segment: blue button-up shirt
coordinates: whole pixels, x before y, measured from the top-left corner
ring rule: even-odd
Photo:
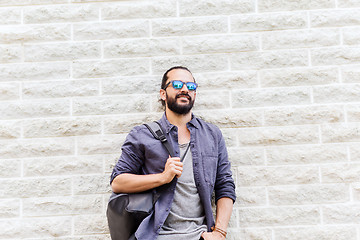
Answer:
[[[236,200],[235,188],[227,152],[224,140],[220,130],[214,125],[197,118],[193,115],[191,121],[186,124],[190,132],[190,148],[193,159],[194,180],[202,203],[204,207],[208,232],[215,225],[211,204],[212,193],[215,192],[215,201],[221,198],[226,197]],[[117,175],[124,173],[141,174],[152,174],[161,173],[164,169],[169,154],[163,144],[152,135],[145,125],[141,125],[133,128],[127,137],[122,147],[122,153],[118,162],[114,168],[111,177],[111,183]],[[176,177],[172,182],[155,189],[161,195],[155,205],[155,211],[142,222],[136,232],[136,238],[139,240],[152,240],[156,239],[159,232],[168,215],[173,200],[176,181]],[[159,121],[163,129],[167,139],[172,146],[177,157],[179,157],[178,134],[177,127],[169,123],[165,114]]]

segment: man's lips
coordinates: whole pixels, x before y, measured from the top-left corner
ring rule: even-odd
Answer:
[[[191,97],[189,95],[185,94],[180,94],[176,96],[176,100],[178,98],[184,98],[190,101],[191,101]]]

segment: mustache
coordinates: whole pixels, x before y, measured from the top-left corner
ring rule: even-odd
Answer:
[[[192,99],[190,95],[186,93],[180,93],[176,95],[176,99],[182,97],[187,97],[191,102]]]

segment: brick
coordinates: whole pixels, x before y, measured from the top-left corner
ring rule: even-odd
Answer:
[[[325,124],[321,126],[321,130],[322,138],[323,142],[355,142],[359,141],[360,137],[360,124],[358,123],[342,123],[340,124]]]
[[[106,221],[106,217],[102,214],[90,214],[92,215],[88,215],[76,216],[74,218],[74,230],[75,228],[74,234],[77,235],[85,235],[98,234],[109,233],[107,219]]]
[[[231,240],[246,239],[266,240],[272,239],[272,230],[268,228],[241,228],[238,230],[239,229],[228,231],[227,238],[227,239]]]
[[[0,229],[3,229],[0,233],[0,237],[10,239],[15,236],[18,238],[53,238],[57,237],[68,236],[71,234],[72,222],[71,217],[49,217],[45,218],[36,218],[36,221],[32,218],[17,219],[5,220],[0,220]]]
[[[18,62],[22,61],[22,57],[23,55],[22,51],[22,46],[18,45],[0,45],[0,63],[5,63]]]
[[[207,90],[220,89],[227,90],[235,87],[238,88],[253,88],[258,86],[257,73],[258,72],[250,70],[251,71],[239,71],[223,72],[201,73],[195,74],[195,78],[199,85],[199,90]]]
[[[133,96],[130,100],[129,96],[106,97],[92,98],[84,98],[74,99],[73,104],[73,115],[77,116],[84,115],[101,115],[105,114],[138,113],[144,113],[149,111],[149,107],[147,103],[148,103],[149,99],[146,95],[142,96]]]
[[[310,89],[303,87],[300,88],[271,88],[256,89],[236,90],[232,91],[232,106],[235,108],[257,107],[272,106],[297,105],[302,104],[310,104]]]
[[[311,50],[311,59],[313,66],[330,65],[336,65],[351,64],[360,63],[360,48],[358,47],[343,47],[339,48],[338,47],[334,48],[329,48],[315,49]]]
[[[348,163],[344,162],[343,164],[338,163],[340,164],[325,165],[320,167],[321,174],[323,183],[346,183],[359,182],[360,178],[360,165],[357,163]]]
[[[338,68],[332,67],[315,67],[313,68],[306,67],[302,68],[290,68],[274,69],[260,70],[259,74],[260,82],[262,87],[271,87],[294,86],[317,85],[323,85],[328,84],[339,83],[339,72]]]
[[[101,47],[99,42],[77,42],[75,43],[65,43],[45,44],[29,45],[25,45],[25,61],[35,62],[44,61],[59,61],[81,59],[86,59],[101,58]]]
[[[262,33],[262,45],[263,49],[267,50],[272,49],[286,49],[303,48],[320,47],[331,46],[340,44],[340,33],[338,29],[312,29],[308,30],[297,30],[285,31]]]
[[[65,215],[93,214],[100,213],[102,212],[102,195],[83,195],[81,196],[52,197],[40,198],[36,198],[24,199],[22,211],[23,211],[23,216],[28,217],[50,216]]]
[[[319,183],[319,172],[317,166],[276,166],[272,167],[248,166],[242,166],[237,168],[238,172],[237,178],[239,186],[267,186],[282,185],[305,184],[312,184]]]
[[[23,6],[30,5],[47,4],[54,4],[67,3],[70,1],[66,0],[0,0],[0,6]]]
[[[358,144],[354,143],[349,146],[350,156],[350,161],[355,162],[359,162],[360,160],[360,149]]]
[[[358,222],[359,220],[359,215],[357,214],[360,209],[360,205],[355,203],[356,204],[346,204],[328,205],[322,206],[324,223],[327,224],[344,224]]]
[[[1,218],[10,218],[19,217],[20,215],[20,200],[10,199],[3,199],[5,200],[0,200],[0,214]]]
[[[360,28],[358,27],[350,27],[342,29],[342,33],[343,39],[344,44],[349,45],[358,45],[358,44],[360,40],[359,33],[360,35]]]
[[[346,84],[341,85],[322,86],[314,87],[313,90],[313,94],[314,102],[317,103],[333,103],[354,102],[358,102],[360,98],[360,84]]]
[[[230,53],[248,51],[255,51],[259,49],[259,36],[252,34],[244,34],[240,35],[221,35],[217,36],[217,35],[209,37],[209,36],[203,37],[205,36],[197,37],[189,37],[183,38],[182,46],[184,54],[195,54],[222,53],[226,52]]]
[[[237,222],[238,220],[237,213],[234,211],[230,217],[229,224],[228,223],[228,228],[232,228],[237,227]],[[216,217],[216,214],[215,215]]]
[[[66,24],[48,24],[46,25],[30,25],[8,26],[2,27],[0,34],[0,43],[11,44],[17,43],[32,42],[60,41],[70,40],[70,25]]]
[[[230,106],[230,93],[227,91],[209,91],[199,92],[198,90],[197,94],[194,107],[194,110],[198,111],[199,110],[203,110],[222,109],[229,108]]]
[[[111,192],[110,181],[110,176],[106,174],[107,175],[101,175],[97,174],[95,175],[87,175],[74,177],[74,183],[73,187],[75,196],[76,195],[91,194],[100,194],[109,193]]]
[[[35,197],[58,196],[63,196],[71,194],[71,178],[32,178],[30,179],[12,179],[0,180],[0,195],[2,199],[9,198],[31,198]]]
[[[301,144],[319,143],[319,132],[316,126],[286,126],[282,127],[262,128],[242,129],[238,130],[238,140],[241,146],[258,146],[269,145],[267,146],[276,145]]]
[[[228,33],[228,28],[227,21],[226,17],[218,16],[213,17],[209,17],[205,18],[200,17],[184,18],[158,19],[154,19],[151,23],[152,27],[152,35],[157,37],[162,36],[171,36],[194,35],[207,34]]]
[[[118,161],[119,158],[121,154],[121,149],[119,149],[118,153],[108,154],[102,154],[103,158],[104,158],[105,166],[105,170],[104,172],[108,174],[110,176],[111,172],[112,174],[113,169]]]
[[[267,163],[270,165],[308,164],[312,164],[319,163],[319,164],[328,163],[344,162],[348,161],[347,151],[347,147],[343,145],[333,145],[312,145],[284,146],[274,147],[266,149],[266,153]]]
[[[319,106],[309,106],[301,107],[303,106],[287,107],[280,107],[273,109],[268,109],[264,110],[264,126],[289,125],[301,125],[306,124],[329,123],[344,122],[344,111],[342,106],[333,106],[321,105]]]
[[[221,110],[211,111],[210,105],[209,108],[203,107],[204,110],[200,111],[196,111],[196,116],[221,128],[230,128],[251,127],[262,126],[262,114],[260,111],[244,110],[235,109],[231,110],[225,109],[227,110]],[[211,103],[216,101],[210,99],[208,104],[214,104],[216,107],[216,103]],[[224,101],[224,96],[220,95],[219,101]],[[211,92],[209,97],[206,98],[211,98]],[[200,97],[206,97],[205,95]],[[223,116],[220,119],[219,116]]]
[[[104,43],[104,57],[107,58],[130,57],[148,57],[166,55],[180,55],[180,43],[179,39],[173,38],[157,38],[155,39],[126,39],[106,41]]]
[[[101,79],[101,89],[103,95],[113,95],[136,94],[151,94],[158,93],[160,89],[161,82],[160,77],[156,78],[152,76],[134,76],[136,77],[128,76],[121,76],[121,77]]]
[[[338,9],[334,10],[330,10],[314,11],[310,12],[310,23],[311,27],[335,27],[350,26],[359,25],[360,23],[360,19],[359,15],[360,13],[360,9]]]
[[[39,119],[27,121],[24,121],[22,125],[23,129],[23,134],[25,138],[48,137],[60,137],[71,136],[88,135],[101,134],[101,118],[95,118],[62,118],[60,119]]]
[[[347,8],[356,7],[360,7],[360,2],[356,0],[338,0],[338,6],[342,8],[344,8],[349,7]]]
[[[63,62],[57,62],[55,63],[24,63],[8,64],[4,64],[0,65],[0,81],[21,81],[36,80],[59,79],[70,78],[70,64]]]
[[[231,164],[233,167],[251,165],[264,165],[265,161],[265,157],[264,150],[260,148],[228,148],[228,153]]]
[[[84,3],[99,2],[105,2],[102,0],[71,0],[72,3]],[[107,0],[107,2],[115,2],[119,0],[117,0]]]
[[[360,72],[359,65],[356,65],[352,66],[345,66],[341,68],[342,81],[345,83],[360,83]]]
[[[0,121],[0,139],[5,139],[20,138],[21,134],[21,127],[19,123],[20,122],[6,121]]]
[[[84,40],[86,41],[91,40],[103,40],[121,38],[130,38],[145,37],[149,37],[149,22],[145,20],[129,20],[127,21],[108,22],[94,23],[80,23],[74,24],[73,30],[74,34],[74,40]]]
[[[248,52],[233,54],[230,55],[230,59],[231,69],[234,70],[263,69],[274,68],[295,67],[308,66],[308,55],[307,51],[301,50],[302,51],[296,50],[279,50],[277,51],[255,52]]]
[[[252,14],[248,14],[236,15],[230,16],[231,28],[231,33],[237,32],[260,31],[280,30],[289,29],[293,29],[306,28],[308,20],[307,21],[307,16],[305,12],[287,12],[283,13],[274,13]]]
[[[193,73],[200,72],[204,72],[223,71],[228,69],[227,56],[222,54],[212,55],[187,55],[167,57],[156,57],[152,58],[152,72],[156,74],[162,74],[171,67],[180,65],[184,66],[188,66]]]
[[[108,233],[105,234],[88,235],[87,234],[86,239],[89,240],[111,240],[110,234]],[[84,240],[84,236],[80,236],[82,235],[78,236],[75,236],[70,239],[72,240]],[[99,0],[92,0],[95,1],[101,1]]]
[[[315,225],[320,224],[320,212],[319,208],[310,206],[303,206],[299,207],[282,207],[260,208],[248,208],[240,209],[239,212],[240,216],[242,216],[239,222],[241,227],[254,227],[277,226],[302,225]]]
[[[69,116],[70,112],[70,102],[67,100],[61,101],[63,100],[57,100],[55,101],[49,101],[43,102],[45,101],[17,102],[6,102],[0,103],[0,110],[2,119],[10,119],[31,118],[45,117],[56,116]]]
[[[121,135],[117,135],[93,136],[89,136],[78,138],[78,153],[83,155],[96,154],[101,154],[120,153],[120,150],[122,145],[125,140],[127,134],[123,134]]]
[[[61,176],[81,174],[93,174],[97,173],[102,172],[103,165],[103,161],[101,156],[92,156],[89,155],[85,156],[65,156],[57,157],[37,158],[33,158],[27,159],[23,161],[24,177],[30,177]]]
[[[234,207],[250,207],[266,205],[266,191],[264,188],[258,187],[250,187],[252,188],[246,187],[238,187],[240,188],[236,188],[236,191],[237,199],[235,203]]]
[[[151,110],[149,111],[154,112],[157,114],[159,114],[164,113],[165,109],[164,105],[163,107],[160,101],[160,97],[159,94],[155,95],[153,94],[150,104],[151,106]]]
[[[22,94],[24,99],[52,98],[59,98],[81,96],[94,96],[99,94],[99,81],[87,80],[80,80],[76,81],[53,81],[31,82],[27,82],[23,83]]]
[[[356,202],[360,201],[360,187],[359,183],[352,183],[351,186],[352,195],[353,197],[352,196],[353,199],[351,200],[358,201]]]
[[[19,84],[17,83],[0,83],[0,100],[18,100],[19,98],[20,93],[19,88]]]
[[[21,9],[13,8],[3,8],[1,9],[0,10],[0,25],[15,24],[21,24]],[[0,4],[1,6],[1,1]]]
[[[223,135],[225,142],[226,146],[229,147],[238,147],[237,138],[237,134],[236,129],[232,128],[222,128],[221,131]]]
[[[1,159],[0,162],[0,168],[4,170],[0,172],[0,178],[15,178],[20,177],[21,173],[21,162],[20,160],[12,159]]]
[[[24,8],[24,23],[28,24],[31,23],[42,23],[63,22],[67,22],[90,21],[95,21],[99,19],[99,8],[94,5],[77,5],[71,4],[73,5],[62,5],[44,6],[40,6],[28,8]]]
[[[292,11],[316,9],[327,8],[334,8],[336,3],[332,0],[304,0],[300,1],[284,0],[283,1],[277,0],[259,0],[258,5],[259,11],[263,12],[272,11]]]
[[[143,75],[148,74],[150,67],[150,61],[147,59],[113,59],[115,60],[92,61],[77,61],[73,63],[73,78],[97,78],[108,77],[134,75]]]
[[[194,2],[190,0],[180,0],[179,5],[180,17],[198,16],[217,15],[230,15],[244,13],[248,13],[255,12],[255,5],[253,1],[249,0],[243,0],[239,1],[233,0],[203,0]]]
[[[270,205],[296,205],[319,204],[339,203],[350,201],[349,197],[350,195],[349,191],[349,187],[344,184],[337,184],[335,185],[315,185],[293,186],[285,186],[269,187],[268,192]]]
[[[69,155],[74,154],[74,140],[69,138],[59,138],[55,139],[37,139],[35,142],[33,139],[5,140],[0,141],[0,153],[3,158],[16,158],[39,157]]]
[[[159,120],[160,119],[162,115],[160,114],[146,113],[148,114],[138,114],[134,115],[130,118],[126,115],[122,115],[111,117],[111,116],[104,118],[104,133],[107,134],[111,134],[128,133],[135,126],[150,122]]]
[[[275,238],[279,240],[284,240],[288,239],[297,240],[305,239],[310,240],[327,240],[334,237],[338,240],[356,240],[356,228],[351,226],[317,226],[315,227],[298,227],[282,228],[278,228],[274,230],[275,234]]]
[[[118,3],[112,3],[107,5],[103,7],[101,11],[101,15],[103,20],[129,19],[138,18],[157,18],[176,17],[176,2],[173,0],[169,1],[161,0],[148,2],[144,1],[140,1],[135,4],[130,1],[126,1]]]

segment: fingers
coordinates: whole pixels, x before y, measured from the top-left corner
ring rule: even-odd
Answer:
[[[176,157],[172,158],[173,157],[169,157],[166,163],[164,172],[167,177],[168,181],[170,181],[176,176],[178,179],[181,175],[183,170],[183,164],[184,163],[180,162],[180,158]]]
[[[182,173],[183,169],[183,164],[184,163],[180,162],[180,158],[170,158],[168,159],[169,167],[170,169],[172,173],[173,173],[178,177],[180,177]]]

